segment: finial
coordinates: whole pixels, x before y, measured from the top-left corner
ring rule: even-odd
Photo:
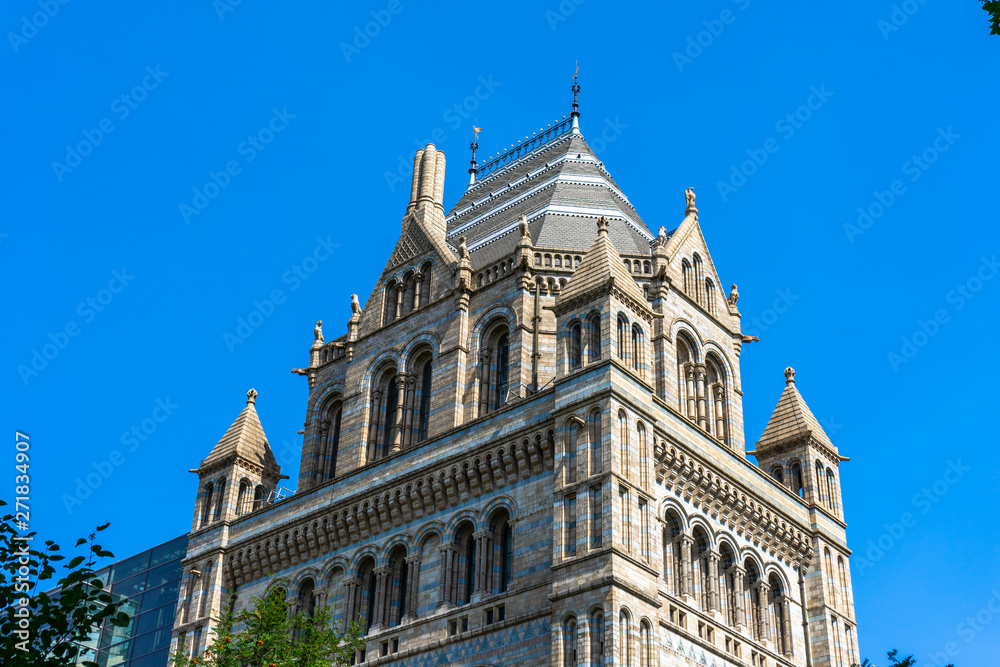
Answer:
[[[571,112],[572,124],[572,129],[574,134],[579,134],[579,112],[578,95],[581,89],[578,83],[578,78],[579,66],[577,61],[575,71],[573,77],[573,84],[571,88],[573,95],[572,114]]]
[[[598,231],[598,235],[604,235],[608,234],[608,229],[609,223],[608,219],[604,216],[600,216],[597,222]]]
[[[685,192],[687,205],[686,206],[685,215],[689,215],[697,219],[698,217],[698,210],[695,205],[695,195],[693,187],[689,187]]]
[[[790,366],[785,369],[784,374],[786,378],[786,385],[795,385],[795,380],[794,378],[795,374],[795,370]]]
[[[474,123],[473,128],[474,138],[470,146],[472,154],[471,159],[471,165],[469,170],[470,176],[469,185],[470,189],[474,185],[478,171],[476,159],[476,152],[479,147],[478,140],[478,133],[482,131],[482,128],[480,128]]]
[[[258,394],[254,388],[251,388],[247,393],[247,405],[251,405],[255,404],[255,401]]]

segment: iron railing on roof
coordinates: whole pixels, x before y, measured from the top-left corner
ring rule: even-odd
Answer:
[[[520,142],[513,147],[505,150],[499,155],[484,162],[478,169],[477,180],[481,180],[511,164],[520,158],[561,136],[570,132],[572,127],[572,117],[561,120],[556,124]]]

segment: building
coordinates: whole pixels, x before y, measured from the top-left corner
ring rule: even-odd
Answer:
[[[740,356],[743,343],[735,284],[727,296],[709,252],[691,189],[681,224],[649,228],[583,138],[575,84],[572,116],[540,129],[489,161],[472,160],[467,191],[447,212],[443,202],[445,155],[430,144],[415,155],[411,190],[397,243],[364,307],[354,294],[345,333],[327,341],[319,321],[303,374],[310,385],[296,494],[269,503],[282,477],[256,412],[256,393],[197,470],[199,484],[174,634],[203,651],[217,611],[263,593],[275,573],[291,580],[287,594],[303,610],[323,602],[335,605],[339,619],[365,618],[367,647],[356,663],[418,667],[434,665],[717,665],[845,667],[859,659],[839,479],[842,458],[802,399],[790,368],[776,409],[752,453],[744,441]]]
[[[107,623],[92,633],[87,642],[82,644],[77,664],[87,661],[94,661],[101,667],[166,667],[183,568],[182,561],[185,555],[188,539],[185,534],[165,543],[97,570],[95,578],[101,580],[104,588],[132,619],[128,627],[117,627]]]

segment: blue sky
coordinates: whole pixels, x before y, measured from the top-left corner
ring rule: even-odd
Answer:
[[[1000,543],[992,536],[1000,478],[990,378],[996,376],[997,295],[996,119],[1000,37],[989,37],[986,16],[975,1],[804,3],[718,0],[662,4],[571,0],[488,5],[410,0],[330,3],[190,2],[66,4],[14,0],[2,9],[3,155],[0,172],[4,332],[4,432],[32,435],[31,524],[66,544],[107,520],[106,544],[122,557],[187,531],[195,498],[195,468],[239,412],[252,385],[266,432],[286,472],[295,478],[307,383],[288,369],[306,365],[314,321],[323,318],[328,338],[344,331],[351,292],[366,298],[398,236],[413,150],[433,137],[449,158],[445,203],[455,202],[465,183],[472,120],[483,126],[481,155],[493,153],[570,112],[570,76],[580,61],[582,131],[652,229],[681,222],[685,187],[695,186],[703,227],[722,280],[739,284],[745,329],[761,337],[741,357],[748,443],[757,440],[783,387],[782,369],[794,365],[800,390],[846,457],[842,477],[862,653],[881,662],[885,650],[896,646],[931,665],[949,649],[956,664],[989,664],[1000,648],[1000,574]],[[225,339],[257,308],[265,314],[244,340]],[[96,469],[108,474],[97,488],[77,488]]]

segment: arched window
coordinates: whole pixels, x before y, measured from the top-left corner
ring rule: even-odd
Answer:
[[[207,525],[212,519],[212,515],[214,508],[214,484],[210,481],[204,488],[203,502],[200,522],[200,526],[203,527]]]
[[[602,611],[598,609],[591,612],[589,620],[590,648],[590,665],[603,665],[605,654],[605,639],[604,616]]]
[[[255,488],[253,500],[253,509],[254,511],[262,508],[267,500],[267,490],[263,486],[259,485]]]
[[[389,580],[386,582],[389,588],[385,596],[386,604],[385,616],[388,626],[393,627],[399,624],[407,611],[408,568],[406,563],[407,551],[405,547],[398,546],[389,555]]]
[[[249,481],[244,479],[239,482],[237,505],[237,515],[242,515],[252,511],[251,502],[251,485]]]
[[[672,591],[674,595],[679,597],[683,595],[685,588],[684,584],[683,529],[680,517],[674,511],[668,511],[665,518],[666,522],[663,534],[663,555],[664,577],[668,585],[668,589]]]
[[[483,415],[506,404],[509,382],[509,367],[510,363],[509,336],[506,327],[494,328],[494,329],[483,337],[483,344],[480,350],[479,388],[479,415]]]
[[[224,511],[226,480],[225,478],[221,478],[218,484],[218,488],[215,493],[216,497],[213,518],[212,516],[212,521],[219,521],[223,516]]]
[[[751,636],[758,641],[764,640],[763,624],[764,619],[762,606],[766,602],[761,600],[760,571],[754,561],[748,558],[744,564],[745,573],[744,588],[749,598]]]
[[[632,264],[630,260],[626,259],[624,261],[625,270],[631,273],[632,269]]]
[[[705,375],[705,390],[707,395],[705,399],[707,411],[706,430],[719,440],[725,443],[728,435],[727,426],[727,410],[726,406],[727,396],[726,378],[723,366],[715,354],[706,354]]]
[[[697,420],[696,406],[697,402],[695,379],[695,362],[694,345],[686,334],[680,333],[677,337],[677,382],[679,409],[692,422]]]
[[[694,278],[692,266],[688,260],[685,257],[682,261],[682,269],[683,287],[684,293],[690,296],[694,297]]]
[[[703,292],[703,287],[705,279],[703,262],[699,254],[694,253],[692,257],[694,270],[693,279],[693,287],[695,292],[692,295],[698,303],[704,306],[705,302],[705,296]]]
[[[775,647],[776,651],[790,658],[792,653],[791,628],[788,603],[782,582],[777,576],[772,574],[769,579],[769,590],[768,594],[771,618],[773,622]]]
[[[711,314],[715,315],[716,293],[716,289],[714,284],[711,279],[706,279],[705,283],[706,289],[706,310]]]
[[[651,466],[651,460],[649,454],[646,430],[642,422],[637,422],[637,435],[640,477],[640,484],[645,488],[649,488],[649,469]]]
[[[648,260],[644,260],[643,265],[643,273],[646,274],[651,274],[651,264]]]
[[[632,479],[630,462],[629,441],[629,433],[627,417],[624,411],[620,411],[618,417],[618,430],[620,454],[620,474],[627,479]]]
[[[620,649],[620,664],[624,667],[634,667],[633,660],[632,643],[630,635],[630,617],[626,609],[622,609],[620,613],[619,639]]]
[[[738,623],[743,624],[744,620],[740,617],[742,607],[739,603],[737,592],[737,584],[743,582],[737,582],[737,561],[735,552],[729,544],[724,542],[719,546],[720,558],[720,563],[723,573],[723,587],[724,591],[723,598],[725,606],[725,617],[728,625],[735,628]]]
[[[835,476],[831,468],[826,468],[826,478],[827,488],[828,504],[831,510],[833,510],[835,514],[839,508],[837,501]]]
[[[790,490],[801,498],[804,495],[803,490],[803,486],[802,467],[799,461],[794,461],[791,465],[791,469]]]
[[[643,356],[643,330],[635,323],[632,328],[631,338],[632,366],[633,370],[641,374],[642,372],[642,366],[644,361]]]
[[[580,435],[580,429],[576,417],[567,421],[566,426],[566,434],[564,458],[565,464],[565,483],[569,484],[577,482],[577,451],[581,440]]]
[[[203,567],[201,578],[202,585],[201,590],[200,608],[199,617],[203,618],[210,612],[210,600],[212,588],[212,578],[213,562],[207,562]]]
[[[387,455],[396,437],[396,428],[400,419],[398,414],[400,410],[398,377],[394,366],[384,370],[379,374],[377,382],[372,384],[369,417],[369,429],[366,456],[366,462],[370,463]]]
[[[590,363],[595,362],[601,358],[601,342],[600,319],[600,313],[594,312],[587,317],[587,358]]]
[[[623,314],[619,314],[617,321],[617,339],[618,347],[617,354],[620,359],[624,360],[628,358],[629,349],[629,331],[628,320]]]
[[[429,357],[420,369],[420,379],[418,385],[418,395],[414,401],[417,404],[418,412],[416,441],[420,442],[427,439],[430,414],[430,404],[432,387],[431,383],[432,377],[432,361]]]
[[[570,616],[565,619],[563,637],[564,641],[563,648],[563,663],[564,667],[575,667],[577,664],[577,625],[575,617]]]
[[[847,568],[843,557],[838,556],[838,570],[841,594],[843,602],[843,608],[845,612],[850,613],[850,602],[851,598],[848,585]]]
[[[571,326],[569,340],[569,361],[571,369],[578,369],[582,364],[582,327],[580,322],[576,321]]]
[[[316,603],[315,594],[315,585],[313,579],[309,578],[302,582],[299,588],[296,600],[297,612],[303,614],[307,617],[311,617],[314,615]]]
[[[653,667],[651,629],[649,623],[644,619],[640,622],[639,662],[641,667]]]
[[[828,504],[828,498],[825,493],[825,480],[824,467],[821,461],[818,458],[815,462],[816,479],[815,498],[815,502],[818,504]]]
[[[780,484],[784,483],[782,467],[779,465],[773,465],[770,471],[770,475]]]
[[[385,457],[393,446],[398,425],[399,381],[394,372],[387,382],[385,392],[385,400],[382,435],[382,441],[377,458]]]
[[[390,323],[399,317],[401,306],[401,299],[403,292],[403,286],[395,280],[391,280],[386,285],[384,295],[384,324]]]
[[[824,551],[824,575],[827,582],[827,588],[830,599],[830,605],[835,608],[839,607],[837,592],[836,573],[834,569],[830,550],[827,547]]]
[[[316,478],[317,483],[333,479],[335,476],[341,431],[342,415],[342,404],[338,401],[329,406],[325,412],[320,429],[320,442],[319,461]]]
[[[503,593],[508,591],[512,579],[513,551],[513,532],[509,520],[505,518],[499,530],[500,546],[500,581],[499,592]]]
[[[599,409],[593,409],[590,414],[589,424],[590,432],[589,436],[590,454],[590,464],[589,466],[591,475],[600,474],[603,468],[602,432],[602,426],[601,413]]]
[[[454,571],[456,582],[452,588],[454,598],[452,602],[459,606],[468,604],[475,590],[476,558],[476,541],[472,524],[467,522],[457,530],[455,539],[457,563]]]
[[[358,573],[359,584],[355,588],[355,599],[353,607],[356,613],[363,614],[362,625],[367,633],[375,622],[376,576],[374,559],[367,557],[359,564]]]
[[[694,550],[697,555],[698,572],[697,580],[700,588],[696,593],[702,610],[706,611],[711,608],[710,589],[710,546],[707,533],[701,526],[696,526],[693,531],[694,543]]]

